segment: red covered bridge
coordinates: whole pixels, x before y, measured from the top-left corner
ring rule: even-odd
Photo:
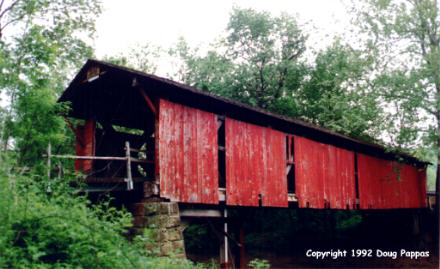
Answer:
[[[396,156],[378,145],[356,140],[331,131],[222,98],[173,81],[122,67],[89,59],[58,101],[71,103],[71,109],[68,116],[85,121],[77,127],[71,125],[77,136],[76,154],[82,156],[116,156],[112,162],[96,158],[77,160],[75,167],[88,175],[87,182],[96,187],[113,182],[123,182],[128,164],[115,158],[125,154],[125,140],[130,143],[131,173],[136,191],[181,203],[238,206],[288,207],[290,203],[297,203],[300,208],[362,209],[418,208],[426,207],[426,163],[401,153],[398,162]]]

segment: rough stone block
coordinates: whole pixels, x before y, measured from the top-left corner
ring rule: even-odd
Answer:
[[[145,221],[146,227],[155,228],[162,227],[163,216],[159,215],[153,215],[151,216],[147,216],[146,219],[146,223]]]
[[[160,203],[154,202],[146,202],[144,208],[144,214],[147,216],[155,214],[159,212],[160,208]]]
[[[186,259],[186,257],[185,253],[179,253],[174,255],[173,254],[173,258],[182,259]]]
[[[167,255],[171,253],[175,252],[174,249],[173,244],[170,242],[164,242],[160,244],[160,251],[162,255]]]
[[[162,218],[161,225],[161,227],[172,228],[172,227],[176,227],[180,225],[180,217],[176,216],[160,216],[166,218]]]
[[[183,237],[181,231],[179,227],[175,227],[177,228],[166,229],[163,231],[160,232],[163,234],[163,240],[170,241],[184,240],[183,239]]]
[[[155,228],[151,229],[152,228],[148,229],[148,235],[151,239],[152,240],[156,242],[161,242],[162,240],[162,233],[160,229]]]
[[[184,253],[184,242],[183,240],[180,240],[176,241],[172,241],[171,244],[174,250],[174,253]]]
[[[163,202],[161,203],[160,204],[160,212],[161,214],[165,214],[170,216],[174,215],[178,215],[179,213],[178,205],[177,203]]]
[[[154,216],[149,216],[147,217],[146,226],[149,227],[167,228],[171,228],[176,227],[180,225],[180,218],[177,216],[157,215],[152,215]]]

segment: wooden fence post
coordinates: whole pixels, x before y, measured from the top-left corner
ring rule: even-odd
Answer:
[[[127,163],[126,167],[127,171],[127,179],[126,177],[127,185],[127,190],[133,190],[133,184],[131,170],[131,154],[129,141],[127,141],[125,142],[126,156]]]
[[[50,141],[47,148],[47,156],[48,160],[47,161],[47,175],[48,179],[47,192],[51,192],[51,183],[50,179],[51,175],[51,146]]]
[[[51,172],[51,145],[49,142],[47,149],[47,176],[50,180]]]

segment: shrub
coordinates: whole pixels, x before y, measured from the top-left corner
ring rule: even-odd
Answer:
[[[131,217],[129,213],[110,206],[110,199],[95,205],[91,204],[87,197],[70,186],[75,177],[68,176],[49,185],[49,180],[37,173],[26,174],[12,173],[8,168],[7,162],[3,162],[0,167],[0,268],[194,268],[193,264],[189,261],[170,258],[152,258],[144,247],[151,240],[148,232],[134,238],[131,243],[124,236],[131,225]]]

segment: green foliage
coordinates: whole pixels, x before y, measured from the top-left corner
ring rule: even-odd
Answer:
[[[347,214],[346,212],[337,211],[339,212],[334,214],[336,214],[336,227],[334,228],[341,230],[346,230],[355,227],[361,223],[362,221],[362,215],[350,212],[352,213]]]
[[[178,73],[178,78],[186,83],[204,90],[256,106],[268,109],[273,108],[276,102],[285,96],[289,96],[297,88],[292,88],[293,81],[299,81],[303,74],[303,68],[299,61],[300,57],[305,50],[305,43],[306,37],[300,30],[294,18],[285,14],[275,17],[266,12],[260,12],[250,9],[233,8],[229,23],[227,27],[228,35],[220,40],[205,56],[199,56],[197,49],[191,50],[182,38],[175,49],[171,50],[172,55],[180,57],[184,63]],[[286,83],[289,78],[291,82],[288,88]]]
[[[432,149],[439,153],[440,133],[440,75],[438,71],[440,67],[440,18],[439,14],[440,8],[439,2],[434,0],[408,1],[394,1],[371,0],[361,3],[353,4],[353,10],[356,17],[356,24],[362,33],[362,41],[365,46],[365,51],[371,55],[374,60],[374,70],[377,75],[374,82],[378,92],[386,103],[391,107],[387,123],[387,133],[393,145],[406,148],[413,147],[415,139],[422,142],[424,146]]]
[[[110,205],[110,199],[94,205],[83,195],[71,187],[69,183],[76,180],[69,175],[60,180],[52,181],[48,192],[49,181],[37,173],[31,173],[26,175],[13,173],[7,167],[13,164],[7,159],[1,159],[9,165],[2,164],[0,168],[0,234],[0,268],[196,268],[201,268],[202,264],[197,266],[188,261],[171,258],[152,258],[150,250],[145,249],[145,245],[153,243],[151,235],[147,229],[144,235],[135,237],[132,242],[127,241],[125,236],[131,226],[131,215],[125,211],[116,209]]]
[[[159,58],[162,51],[160,47],[149,44],[143,45],[137,45],[130,48],[123,52],[118,55],[106,56],[102,60],[116,65],[123,66],[134,69],[144,72],[148,73],[153,74],[157,71],[157,63],[156,63]]]
[[[364,56],[361,52],[352,48],[348,45],[344,45],[337,39],[331,46],[317,54],[314,65],[309,70],[309,79],[305,80],[301,89],[297,91],[292,100],[297,104],[295,109],[300,117],[313,123],[351,136],[366,139],[370,139],[376,135],[381,126],[380,114],[382,110],[376,105],[378,102],[376,93],[371,90],[368,77],[370,64],[369,58]]]
[[[270,268],[270,264],[268,260],[262,259],[252,259],[248,264],[249,267],[255,269],[268,269]]]
[[[437,161],[436,192],[439,192],[440,171],[438,166],[440,158],[440,19],[440,2],[433,0],[407,1],[375,0],[368,0],[361,4],[353,3],[353,12],[356,18],[355,23],[359,27],[366,54],[370,54],[374,60],[374,78],[375,89],[381,97],[384,103],[388,105],[388,117],[384,118],[386,127],[383,136],[387,136],[392,146],[402,148],[413,153],[418,151],[414,144],[418,143],[423,150],[435,152]],[[429,155],[423,156],[425,160],[430,160]]]
[[[55,103],[56,97],[65,87],[74,70],[88,58],[92,55],[92,49],[84,41],[94,33],[94,20],[101,10],[101,4],[99,0],[90,1],[80,0],[59,0],[55,1],[41,0],[16,0],[1,2],[5,5],[0,6],[0,53],[3,57],[0,61],[0,91],[8,97],[8,107],[4,110],[0,127],[1,151],[6,152],[15,149],[20,165],[32,165],[40,160],[40,156],[49,141],[53,144],[58,153],[72,151],[71,143],[65,143],[70,139],[61,118],[53,113],[58,109]]]
[[[216,253],[218,252],[218,247],[212,242],[217,242],[218,239],[207,224],[192,224],[186,228],[184,232],[185,240],[185,249],[190,252],[201,252],[209,254]]]

